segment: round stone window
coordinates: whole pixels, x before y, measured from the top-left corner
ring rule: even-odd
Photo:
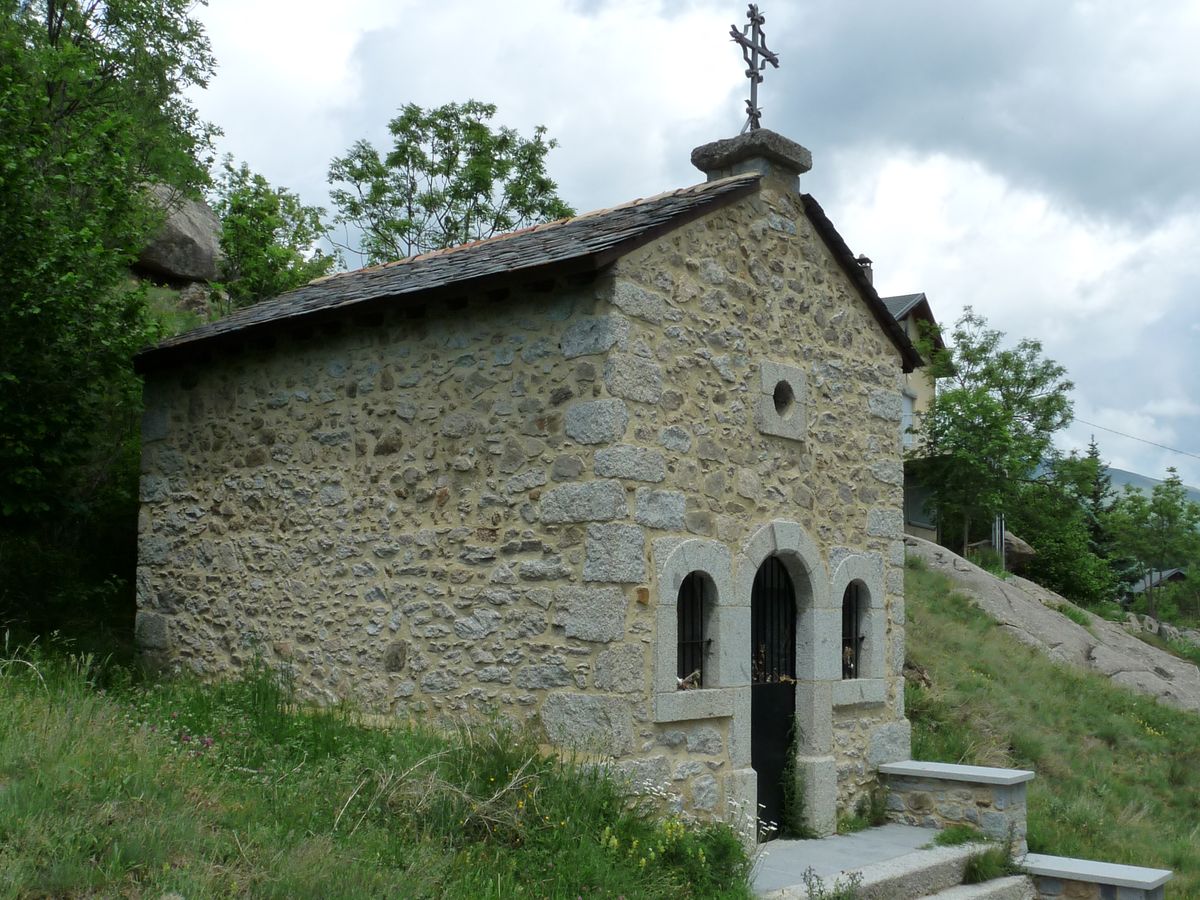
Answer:
[[[795,409],[795,393],[791,385],[786,381],[781,380],[776,385],[773,392],[773,402],[776,413],[782,418],[788,419]]]

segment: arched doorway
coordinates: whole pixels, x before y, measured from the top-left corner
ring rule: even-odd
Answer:
[[[768,837],[779,833],[766,830],[773,824],[778,828],[783,827],[784,804],[784,777],[795,715],[796,665],[796,609],[794,585],[787,570],[778,557],[768,556],[756,572],[751,594],[751,764],[757,774],[757,796],[760,836]]]

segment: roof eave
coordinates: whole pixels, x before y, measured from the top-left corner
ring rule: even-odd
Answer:
[[[607,248],[581,252],[572,256],[472,278],[459,279],[442,285],[405,292],[395,292],[258,322],[248,323],[234,330],[148,347],[134,355],[134,369],[139,374],[165,369],[194,358],[204,356],[218,349],[270,340],[273,333],[291,328],[306,327],[352,314],[377,313],[380,307],[402,301],[423,302],[440,298],[482,293],[519,283],[601,269],[663,235],[724,207],[759,190],[760,178],[742,176],[745,182],[726,190],[703,205],[683,210]]]
[[[900,353],[903,371],[907,373],[925,364],[903,327],[889,311],[850,249],[820,205],[809,193],[801,196],[808,217],[847,276],[858,290],[880,326],[889,337]]]

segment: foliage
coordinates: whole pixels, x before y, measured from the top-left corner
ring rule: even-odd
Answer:
[[[331,197],[339,212],[335,220],[362,233],[358,246],[349,248],[374,264],[451,246],[574,214],[558,196],[556,183],[546,174],[545,158],[558,142],[545,139],[546,127],[538,126],[529,140],[507,126],[494,131],[488,123],[497,111],[495,105],[471,100],[461,104],[451,103],[428,111],[409,103],[388,123],[394,148],[384,157],[367,140],[360,140],[330,166]]]
[[[329,230],[322,222],[323,208],[304,205],[296,194],[283,187],[273,188],[261,174],[253,173],[244,162],[234,167],[232,157],[226,157],[215,183],[214,209],[221,219],[220,245],[223,255],[219,286],[228,296],[226,312],[278,295],[326,274],[337,264],[339,256],[326,254],[318,246]]]
[[[887,811],[887,789],[883,786],[875,783],[866,794],[860,796],[851,815],[839,815],[837,829],[838,833],[851,833],[886,824],[888,820]]]
[[[948,826],[938,831],[933,841],[935,846],[958,846],[969,843],[983,843],[989,840],[978,828],[970,825],[958,824]]]
[[[961,527],[963,552],[970,539],[971,522],[989,519],[1005,508],[1015,484],[1031,476],[1049,448],[1052,434],[1071,420],[1070,383],[1063,367],[1043,356],[1040,342],[1024,338],[1013,347],[1002,347],[1003,333],[987,327],[987,321],[968,306],[951,335],[952,349],[938,350],[928,338],[922,342],[938,387],[932,406],[922,421],[921,449],[929,467],[934,498],[943,526]]]
[[[1023,645],[953,589],[954,584],[938,572],[909,568],[906,572],[906,637],[909,673],[925,675],[906,679],[906,714],[913,725],[913,758],[1034,769],[1039,776],[1028,784],[1028,840],[1030,851],[1177,870],[1171,896],[1200,897],[1200,719],[1193,713],[1168,707],[1099,676],[1064,666]]]
[[[994,846],[970,855],[964,867],[963,884],[978,884],[1011,875],[1018,874],[1021,870],[1014,860],[1010,846],[1007,842],[1003,845]]]
[[[1078,603],[1093,605],[1115,598],[1117,586],[1109,563],[1097,553],[1104,545],[1103,533],[1093,519],[1093,503],[1097,490],[1103,491],[1104,467],[1096,451],[1085,456],[1052,454],[1038,478],[1017,486],[1006,514],[1009,527],[1032,545],[1037,552],[1027,565],[1028,577],[1045,587]]]
[[[152,179],[190,190],[203,182],[211,129],[199,120],[184,91],[204,84],[213,66],[208,44],[198,23],[189,16],[192,0],[109,0],[105,2],[0,0],[0,335],[0,606],[26,613],[41,607],[54,592],[74,604],[77,585],[94,586],[116,570],[131,571],[139,387],[129,365],[132,352],[150,337],[141,295],[127,282],[127,268],[156,219],[142,186]]]
[[[1077,607],[1064,603],[1057,603],[1050,606],[1055,611],[1069,619],[1076,624],[1086,628],[1091,628],[1091,620],[1085,612]]]
[[[1144,579],[1153,572],[1162,572],[1169,568],[1186,566],[1189,562],[1200,558],[1200,505],[1188,499],[1186,489],[1174,468],[1168,468],[1168,479],[1155,485],[1149,497],[1128,485],[1107,513],[1107,520],[1117,552],[1135,560],[1138,575]],[[1161,589],[1152,587],[1144,592],[1148,615],[1159,617],[1158,600]]]
[[[1006,570],[1003,559],[998,551],[988,546],[979,546],[968,549],[967,559],[971,562],[998,578],[1004,579],[1011,578],[1011,573]]]
[[[808,867],[802,874],[802,881],[805,886],[806,896],[811,900],[858,900],[863,879],[862,873],[857,872],[849,872],[844,879],[838,877],[832,885],[827,886],[822,878],[818,876],[812,867]]]
[[[809,839],[817,836],[815,831],[809,826],[805,813],[806,789],[804,774],[797,764],[800,755],[798,749],[798,725],[793,720],[788,736],[788,752],[781,777],[782,787],[782,821],[779,825],[779,836],[794,839]]]
[[[93,659],[36,646],[0,655],[0,765],[4,786],[0,814],[0,894],[6,896],[195,896],[476,898],[490,896],[748,897],[748,861],[736,835],[725,825],[691,826],[647,812],[595,767],[585,768],[542,754],[530,736],[498,726],[463,730],[445,737],[416,727],[370,728],[351,708],[299,709],[285,681],[261,667],[240,681],[208,686],[190,681],[141,685],[125,670],[108,670]]]

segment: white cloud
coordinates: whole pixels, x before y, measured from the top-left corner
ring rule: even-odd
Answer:
[[[1200,212],[1193,154],[1200,127],[1186,112],[1200,94],[1194,47],[1200,32],[1200,4],[1191,2],[1132,11],[1112,0],[1048,6],[1032,0],[976,9],[918,0],[896,7],[855,0],[816,0],[811,5],[768,8],[768,42],[781,55],[782,69],[768,71],[762,93],[766,125],[812,147],[816,166],[802,184],[816,194],[855,251],[872,256],[881,292],[925,291],[944,324],[970,303],[1012,337],[1038,337],[1077,381],[1076,402],[1081,417],[1188,450],[1200,446],[1195,385],[1200,384],[1200,316],[1192,299],[1200,282]],[[498,121],[528,133],[540,123],[561,143],[548,162],[564,198],[584,211],[698,181],[687,155],[699,143],[737,133],[743,119],[744,66],[726,31],[745,11],[716,0],[596,0],[592,2],[450,0],[437,4],[405,0],[296,0],[285,9],[268,0],[218,1],[196,12],[207,23],[221,68],[213,86],[197,98],[204,114],[226,129],[222,147],[311,202],[325,202],[328,161],[363,136],[383,144],[386,122],[405,101],[427,106],[474,97],[499,105]],[[1156,474],[1172,454],[1102,433],[1101,448],[1135,470]],[[1087,426],[1072,428],[1063,439],[1086,444]]]

